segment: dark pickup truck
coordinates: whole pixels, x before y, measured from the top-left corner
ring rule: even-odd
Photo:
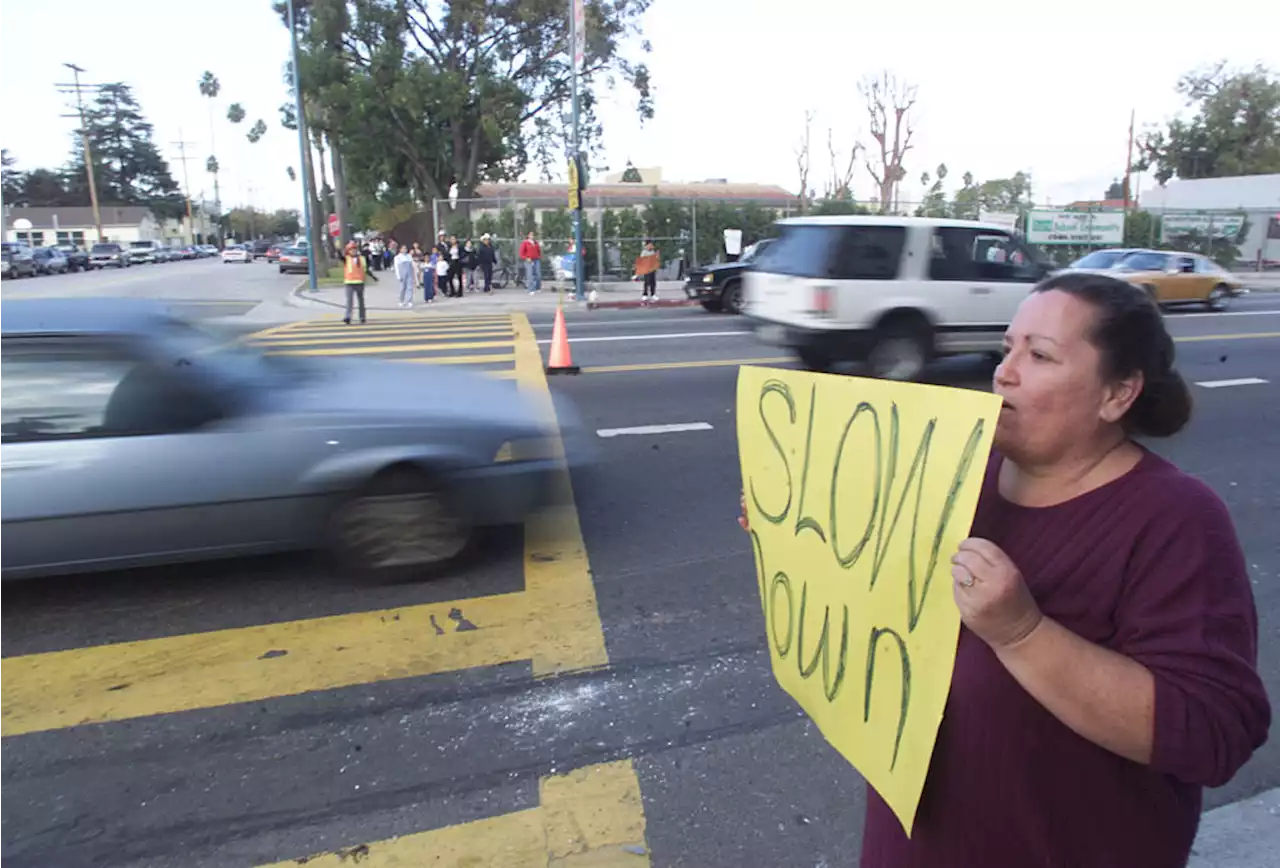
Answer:
[[[754,260],[772,243],[774,239],[763,239],[755,244],[748,246],[737,261],[710,265],[689,270],[686,275],[685,291],[688,298],[699,301],[706,311],[739,314],[742,308],[743,276]]]
[[[89,253],[85,250],[73,245],[57,245],[56,248],[66,258],[68,265],[68,271],[72,272],[89,270]]]

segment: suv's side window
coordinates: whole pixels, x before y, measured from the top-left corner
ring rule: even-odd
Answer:
[[[906,237],[906,228],[898,226],[849,226],[842,229],[830,266],[830,278],[844,280],[893,280],[897,277]]]
[[[6,443],[176,433],[209,421],[208,414],[168,371],[134,355],[127,348],[113,342],[78,339],[5,337],[0,364],[0,440]]]
[[[1008,234],[992,230],[955,227],[936,227],[933,233],[931,244],[930,279],[942,281],[998,281],[1033,282],[1039,278],[1040,272],[1033,257],[1018,241]]]

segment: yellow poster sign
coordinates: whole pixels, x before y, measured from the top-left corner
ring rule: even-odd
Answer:
[[[949,690],[960,623],[951,588],[950,558],[970,530],[1001,401],[992,394],[940,387],[744,366],[738,378],[737,425],[744,494],[773,669],[779,684],[798,701],[833,746],[858,769],[894,811],[909,836]]]

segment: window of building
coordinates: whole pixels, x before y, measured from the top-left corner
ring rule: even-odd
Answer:
[[[17,234],[18,241],[33,247],[39,247],[44,245],[44,231],[19,231]]]
[[[61,245],[72,245],[83,248],[85,241],[84,231],[58,231],[56,235],[56,244]]]

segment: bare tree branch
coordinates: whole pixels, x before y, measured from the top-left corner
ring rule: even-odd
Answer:
[[[869,157],[864,161],[878,188],[881,211],[888,212],[896,204],[898,184],[905,178],[904,158],[913,146],[911,142],[914,132],[910,114],[917,98],[917,86],[899,81],[891,72],[885,71],[878,75],[866,78],[859,86],[868,113],[870,134],[877,147],[876,163]]]
[[[833,131],[829,126],[827,138],[827,146],[830,170],[830,176],[826,186],[827,198],[838,199],[852,199],[852,183],[854,174],[856,170],[859,152],[863,150],[862,144],[856,140],[851,146],[847,163],[842,166],[838,165]]]
[[[806,213],[809,199],[809,189],[808,184],[811,165],[811,130],[813,115],[812,110],[805,110],[804,128],[802,136],[795,146],[799,185],[799,208],[801,214]]]

